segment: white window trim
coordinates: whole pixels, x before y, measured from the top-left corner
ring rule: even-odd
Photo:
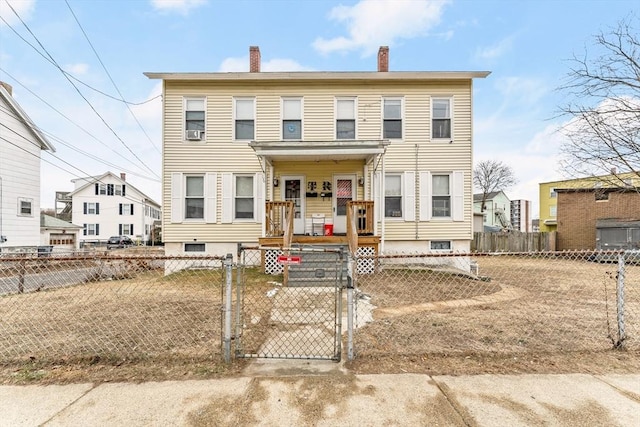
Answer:
[[[419,181],[420,185],[420,221],[435,221],[460,222],[464,221],[464,183],[465,175],[463,171],[453,171],[439,172],[420,172],[420,177]],[[432,175],[449,175],[450,193],[451,216],[447,217],[434,217],[432,213],[432,197],[433,193],[432,184]]]
[[[334,98],[334,106],[333,135],[336,140],[344,141],[348,141],[357,140],[359,132],[358,119],[358,110],[359,112],[358,103],[358,96],[340,96]],[[337,139],[337,122],[338,118],[337,111],[338,100],[354,100],[354,130],[355,134],[353,139]]]
[[[221,223],[229,224],[234,223],[262,223],[264,216],[264,188],[265,184],[264,173],[258,173],[252,174],[250,173],[236,174],[229,172],[225,172],[221,174],[222,205],[221,208]],[[254,176],[254,219],[247,218],[235,219],[235,175]]]
[[[17,209],[17,215],[23,217],[33,217],[34,215],[34,206],[33,199],[29,198],[20,197],[18,198]],[[22,213],[22,203],[24,202],[29,203],[30,208],[31,212],[30,214],[26,214]]]
[[[206,142],[207,128],[207,124],[208,120],[207,115],[207,96],[183,96],[182,117],[182,139],[184,143],[193,144],[203,144]],[[203,100],[204,104],[204,130],[202,131],[204,135],[201,140],[187,140],[186,135],[187,131],[186,124],[187,100]]]
[[[429,135],[430,141],[435,142],[445,142],[449,143],[454,142],[455,138],[454,129],[455,120],[454,113],[454,98],[453,94],[448,96],[430,96],[430,114],[429,131]],[[449,138],[434,138],[433,135],[433,108],[435,100],[445,100],[449,100],[450,106],[450,122],[451,134]]]
[[[257,221],[257,216],[258,216],[256,203],[257,201],[257,180],[255,174],[249,173],[238,173],[233,175],[232,183],[233,185],[232,198],[232,202],[233,222],[238,223],[247,223],[245,222],[254,223]],[[235,202],[237,198],[236,195],[237,188],[236,187],[236,177],[248,177],[252,178],[253,188],[252,198],[253,198],[253,218],[236,218],[236,204]]]
[[[384,206],[382,206],[382,214],[386,222],[387,221],[404,221],[404,217],[406,208],[405,197],[405,183],[404,174],[401,172],[385,172],[385,178],[392,176],[396,176],[400,178],[400,184],[401,188],[400,191],[402,215],[397,217],[391,216],[386,216],[386,194],[382,195],[382,198]],[[385,182],[385,192],[387,187]]]
[[[385,118],[384,113],[384,104],[385,100],[399,100],[401,103],[401,130],[402,138],[387,138],[393,142],[400,142],[404,141],[405,135],[405,101],[403,96],[383,96],[381,99],[381,107],[380,111],[381,117],[381,121],[380,138],[384,140],[384,122]]]
[[[257,117],[256,108],[257,103],[256,101],[256,97],[241,97],[233,97],[232,114],[232,133],[234,142],[247,143],[251,141],[256,139],[257,129],[257,122],[256,115]],[[237,139],[236,134],[236,104],[238,100],[243,100],[245,101],[249,100],[253,102],[253,111],[254,133],[252,139]]]
[[[287,139],[286,141],[304,141],[304,98],[301,96],[282,96],[280,102],[280,138],[283,142],[284,140],[283,124],[284,120],[292,120],[284,117],[284,101],[288,100],[292,101],[296,100],[300,102],[300,127],[301,125],[300,134],[301,135],[300,139]],[[255,124],[254,129],[255,131]]]

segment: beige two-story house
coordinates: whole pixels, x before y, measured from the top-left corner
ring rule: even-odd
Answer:
[[[222,255],[237,252],[237,243],[267,246],[306,244],[349,244],[368,253],[413,253],[434,250],[469,251],[472,234],[472,106],[473,78],[485,78],[490,72],[389,72],[389,49],[380,47],[377,72],[260,72],[260,49],[250,47],[250,72],[214,73],[144,73],[149,78],[163,80],[163,238],[167,254],[202,253]]]

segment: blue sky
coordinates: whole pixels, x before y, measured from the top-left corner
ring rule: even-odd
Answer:
[[[390,46],[390,71],[491,71],[490,77],[474,81],[474,160],[497,159],[512,167],[520,183],[505,192],[512,199],[532,200],[537,218],[538,183],[565,178],[556,160],[562,137],[554,130],[564,122],[555,116],[563,96],[556,89],[568,71],[572,55],[595,54],[593,35],[611,28],[639,9],[637,1],[617,0],[547,1],[397,0],[323,1],[106,0],[0,0],[0,79],[12,85],[15,98],[58,149],[54,156],[43,154],[41,207],[53,207],[55,190],[72,190],[71,178],[125,171],[130,182],[153,198],[160,201],[161,148],[160,83],[141,74],[146,71],[169,72],[247,71],[249,45],[260,46],[263,71],[375,71],[378,46]],[[78,80],[65,78],[58,66]]]

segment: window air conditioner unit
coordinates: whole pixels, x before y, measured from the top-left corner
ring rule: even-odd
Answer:
[[[187,130],[186,133],[186,139],[189,140],[201,140],[202,138],[202,131],[200,130]]]

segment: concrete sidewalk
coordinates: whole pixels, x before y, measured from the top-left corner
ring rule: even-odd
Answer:
[[[245,426],[541,426],[640,426],[640,374],[624,375],[517,375],[433,376],[413,374],[389,375],[350,375],[333,362],[301,362],[281,361],[273,363],[257,363],[241,377],[212,380],[135,383],[115,383],[32,386],[0,386],[0,426]]]

